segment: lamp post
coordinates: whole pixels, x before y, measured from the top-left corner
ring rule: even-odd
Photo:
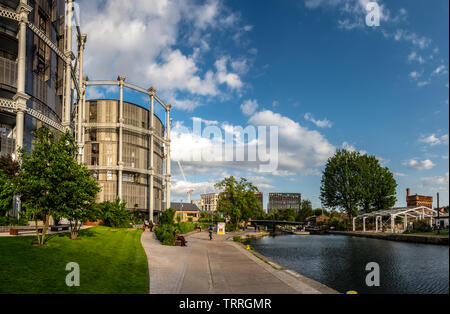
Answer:
[[[440,233],[440,215],[439,200],[439,191],[437,194],[437,208],[438,214],[437,218],[438,222],[438,236]]]

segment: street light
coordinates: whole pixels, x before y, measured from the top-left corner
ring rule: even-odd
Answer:
[[[439,191],[437,194],[437,206],[438,214],[437,218],[439,226],[438,224],[438,236],[440,233],[440,215],[439,200]]]

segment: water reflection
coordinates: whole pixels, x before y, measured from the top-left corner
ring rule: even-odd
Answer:
[[[342,292],[353,290],[364,293],[449,293],[449,246],[417,244],[337,235],[321,235],[299,236],[286,236],[268,237],[252,242],[252,246],[259,252],[280,264]],[[380,266],[380,287],[366,287],[365,278],[368,273],[365,269],[368,262],[377,262]]]

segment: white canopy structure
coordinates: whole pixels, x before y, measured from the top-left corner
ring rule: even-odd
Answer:
[[[390,220],[390,228],[386,228],[392,233],[395,233],[395,219],[400,216],[403,220],[403,224],[404,228],[402,232],[407,230],[408,224],[408,219],[413,220],[421,220],[430,219],[430,226],[432,226],[436,216],[437,212],[436,210],[427,207],[421,206],[419,207],[406,207],[394,208],[383,210],[362,214],[354,218],[353,219],[353,231],[356,231],[356,219],[363,219],[363,232],[366,232],[366,219],[370,217],[375,217],[375,232],[379,232],[382,231],[383,221],[383,217],[390,217],[384,222],[388,225]]]

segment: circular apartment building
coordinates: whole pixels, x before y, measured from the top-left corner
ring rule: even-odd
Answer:
[[[154,216],[164,209],[163,203],[164,197],[164,175],[165,147],[164,143],[165,127],[161,120],[154,113],[153,117],[153,153],[151,149],[151,114],[149,110],[132,103],[123,101],[123,118],[120,122],[120,100],[103,99],[99,100],[90,100],[85,103],[84,130],[84,161],[102,186],[98,201],[115,201],[118,197],[127,202],[127,209],[137,209],[145,213],[149,212],[151,196],[151,179],[153,175],[153,204]],[[153,154],[153,168],[151,164],[151,154]],[[120,140],[122,135],[122,144]]]

